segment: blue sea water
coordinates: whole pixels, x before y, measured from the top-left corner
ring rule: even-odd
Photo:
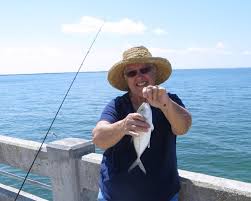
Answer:
[[[193,124],[188,134],[177,138],[178,168],[247,182],[251,182],[251,68],[237,68],[235,69],[204,69],[174,70],[170,79],[162,84],[169,91],[178,95],[192,114],[193,118]],[[74,73],[62,73],[60,74],[44,74],[0,76],[0,134],[8,136],[37,141],[41,142],[74,76]],[[106,80],[107,72],[98,72],[94,73],[80,73],[75,82],[51,130],[56,136],[50,134],[46,142],[68,137],[75,137],[91,139],[91,131],[95,125],[104,106],[113,98],[123,93],[110,86]],[[26,184],[24,190],[51,200],[51,192]],[[18,188],[21,182],[1,176],[0,182]],[[0,166],[0,169],[24,175],[26,174],[7,166]],[[50,182],[47,178],[32,175],[31,177],[43,182]]]

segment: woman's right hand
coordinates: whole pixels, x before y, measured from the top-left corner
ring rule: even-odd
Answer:
[[[129,113],[123,120],[123,132],[125,135],[138,136],[143,133],[149,131],[147,130],[151,127],[150,126],[146,121],[145,119],[141,114],[137,113]]]

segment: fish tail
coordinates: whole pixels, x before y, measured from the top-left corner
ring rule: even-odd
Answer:
[[[141,170],[146,174],[146,171],[144,166],[141,160],[139,159],[141,158],[137,158],[132,164],[129,168],[128,171],[129,172],[138,165]]]
[[[146,171],[144,166],[141,160],[139,158],[139,163],[138,164],[141,170],[146,174]]]
[[[136,159],[129,168],[128,171],[129,172],[138,165],[138,159]]]

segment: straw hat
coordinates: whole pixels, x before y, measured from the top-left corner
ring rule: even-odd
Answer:
[[[162,83],[166,80],[168,79],[171,74],[172,70],[170,62],[167,59],[159,57],[153,57],[147,48],[143,46],[138,46],[140,47],[134,47],[127,50],[123,53],[123,59],[111,67],[111,68],[108,72],[108,80],[111,85],[116,88],[123,91],[128,91],[128,86],[124,76],[124,71],[125,67],[129,64],[144,63],[154,64],[156,67],[156,84],[158,85]]]

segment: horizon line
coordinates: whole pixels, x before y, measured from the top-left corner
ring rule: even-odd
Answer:
[[[174,68],[172,69],[173,71],[178,70],[214,70],[231,69],[244,69],[251,68],[251,66],[249,67],[212,67],[196,68]],[[45,72],[29,73],[11,73],[1,74],[0,72],[0,76],[4,76],[21,75],[31,75],[48,74],[59,74],[72,73],[76,73],[76,71],[66,71],[64,72]],[[78,73],[94,73],[107,72],[110,70],[101,70],[97,71],[81,71]]]

